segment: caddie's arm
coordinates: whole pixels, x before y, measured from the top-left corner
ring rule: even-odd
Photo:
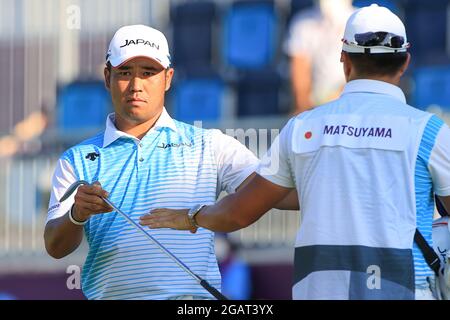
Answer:
[[[275,208],[281,210],[300,210],[300,208],[297,190],[295,189],[290,189],[291,191],[280,201],[272,208]],[[256,173],[252,173],[247,179],[242,182],[240,186],[235,190],[238,191],[241,189],[251,181],[256,175]]]
[[[229,194],[214,205],[204,207],[195,217],[195,223],[199,226],[215,231],[222,232],[231,232],[246,227],[259,219],[265,213],[272,208],[290,193],[293,189],[282,187],[271,182],[256,174],[254,178],[247,184],[241,188],[234,194]],[[140,218],[140,224],[152,228],[171,228],[181,230],[191,230],[191,232],[195,232],[197,226],[193,226],[187,214],[189,210],[185,209],[178,210],[177,209],[153,209],[150,214],[145,215]]]

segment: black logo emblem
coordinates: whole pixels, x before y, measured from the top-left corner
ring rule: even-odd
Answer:
[[[96,158],[100,156],[101,155],[95,152],[93,152],[88,154],[87,154],[85,158],[91,160],[91,161],[95,161]]]

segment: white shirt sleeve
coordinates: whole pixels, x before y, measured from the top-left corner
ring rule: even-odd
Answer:
[[[78,180],[71,165],[68,161],[59,158],[52,180],[52,186],[46,224],[51,220],[58,218],[65,215],[70,209],[74,202],[75,193],[72,194],[68,199],[61,203],[60,204],[59,200],[64,194],[70,186],[72,184]]]
[[[444,124],[436,137],[436,141],[431,153],[429,160],[429,168],[431,175],[433,183],[435,193],[440,196],[450,196],[450,128]]]
[[[306,54],[310,54],[311,50],[311,38],[316,36],[314,28],[314,23],[320,19],[320,15],[317,10],[309,10],[300,12],[292,18],[288,31],[287,36],[283,44],[283,49],[286,54],[291,57],[301,53]]]
[[[224,190],[229,193],[233,193],[245,179],[255,171],[259,162],[258,158],[248,149],[238,141],[232,137],[222,133],[220,130],[214,129],[212,133],[212,138],[216,162],[218,165],[218,183],[220,191]]]
[[[284,52],[289,56],[295,56],[298,52],[302,52],[304,50],[302,42],[303,38],[302,34],[303,28],[302,21],[295,17],[291,23],[288,33],[288,34],[284,42],[283,47]]]
[[[276,138],[267,153],[263,157],[257,170],[257,173],[266,179],[275,184],[288,188],[295,188],[295,182],[292,175],[292,171],[290,167],[289,155],[291,154],[290,148],[292,139],[292,126],[295,119],[291,119]]]

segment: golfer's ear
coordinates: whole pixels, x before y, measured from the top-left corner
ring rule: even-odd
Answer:
[[[402,76],[406,71],[407,70],[410,63],[411,58],[411,54],[409,52],[405,53],[407,54],[407,59],[406,59],[404,64],[403,65],[400,69],[399,72],[400,72],[400,76]]]
[[[165,77],[166,82],[165,91],[168,91],[170,89],[173,76],[174,72],[174,70],[173,68],[169,68],[167,69],[166,70]]]
[[[104,70],[104,76],[105,82],[105,86],[108,91],[110,90],[110,78],[111,74],[110,69],[109,71],[107,67],[105,67]]]

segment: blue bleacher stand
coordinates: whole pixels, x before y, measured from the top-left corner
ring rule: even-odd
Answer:
[[[181,121],[192,122],[197,120],[216,121],[220,119],[224,92],[225,87],[223,81],[217,76],[195,76],[178,81],[174,89],[175,98],[174,101],[174,117]]]
[[[296,14],[296,13],[305,9],[308,9],[314,6],[314,0],[291,0],[290,9],[290,17],[291,17]]]
[[[408,40],[412,45],[410,51],[412,55],[412,60],[413,66],[427,65],[432,64],[444,64],[449,62],[447,50],[447,12],[449,0],[434,0],[430,1],[416,0],[409,0],[404,2],[404,9],[405,15],[404,20],[408,36]]]
[[[425,67],[416,69],[414,73],[415,84],[414,99],[414,106],[426,111],[426,109],[431,105],[439,106],[444,112],[450,112],[450,66],[444,66],[440,67]]]
[[[173,63],[175,67],[185,67],[199,65],[211,65],[212,57],[213,25],[216,12],[216,3],[211,1],[201,1],[197,2],[187,2],[181,3],[173,7],[172,12],[172,17],[171,21],[173,25],[173,48],[172,53]]]
[[[277,46],[276,40],[277,18],[273,1],[251,0],[249,1],[237,1],[232,4],[226,15],[224,29],[224,55],[226,63],[239,69],[252,69],[263,68],[271,63]]]
[[[238,107],[237,112],[238,116],[263,116],[280,114],[279,103],[279,93],[281,82],[279,75],[275,71],[269,70],[265,70],[263,71],[248,71],[240,75],[237,85]]]
[[[400,7],[398,2],[394,0],[354,0],[352,5],[358,8],[362,7],[369,6],[372,4],[377,4],[380,6],[386,7],[396,14],[399,15],[401,12]]]
[[[106,89],[103,81],[78,81],[67,85],[60,89],[58,93],[57,120],[57,126],[61,133],[75,133],[74,129],[78,131],[87,130],[93,130],[100,129],[105,126],[106,117],[113,109],[110,95]]]

